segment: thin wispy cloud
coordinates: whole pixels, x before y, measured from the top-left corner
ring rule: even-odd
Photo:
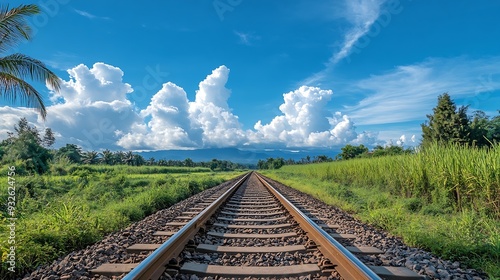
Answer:
[[[345,12],[344,16],[351,25],[350,29],[345,33],[343,42],[339,51],[335,52],[330,60],[330,64],[336,64],[350,54],[353,48],[360,38],[366,35],[370,30],[370,29],[380,15],[381,7],[387,0],[349,0],[345,2]]]
[[[79,57],[73,54],[62,52],[57,52],[53,54],[48,58],[43,60],[47,65],[53,68],[60,70],[65,71],[79,64],[78,62],[80,59]]]
[[[260,37],[254,35],[249,33],[234,31],[235,35],[239,38],[239,43],[242,44],[249,46],[256,40],[258,40]]]
[[[82,10],[74,9],[75,12],[80,15],[89,19],[94,20],[92,19],[97,19],[110,20],[110,18],[108,17],[103,17],[97,16],[88,12]]]
[[[387,0],[345,0],[342,6],[342,12],[338,15],[347,22],[349,26],[343,36],[340,43],[337,43],[340,47],[333,53],[328,62],[325,63],[325,69],[319,72],[313,74],[300,82],[300,84],[309,85],[317,85],[328,76],[335,65],[350,55],[359,40],[368,33],[381,14],[382,7]]]
[[[360,101],[354,106],[346,107],[346,111],[359,125],[388,124],[420,120],[425,119],[425,115],[430,113],[435,104],[438,95],[448,92],[454,99],[461,98],[463,105],[471,105],[471,110],[481,102],[492,102],[496,95],[496,91],[500,90],[500,56],[472,60],[466,57],[444,58],[430,58],[422,62],[410,65],[400,66],[391,71],[355,82],[349,87],[359,93],[369,94],[368,96]]]

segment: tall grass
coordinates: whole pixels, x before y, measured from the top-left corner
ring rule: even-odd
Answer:
[[[466,209],[489,213],[500,219],[500,144],[488,149],[468,148],[456,146],[444,146],[432,145],[415,154],[350,160],[338,162],[308,165],[286,166],[282,168],[282,172],[291,172],[311,177],[335,182],[346,185],[352,185],[368,187],[376,187],[402,197],[423,197],[427,202],[441,205],[446,209],[450,208],[454,211],[460,211]]]
[[[156,211],[170,206],[177,202],[206,189],[217,185],[240,174],[242,172],[204,173],[188,174],[185,169],[179,174],[148,174],[152,172],[172,171],[171,167],[158,170],[124,166],[100,169],[86,168],[74,170],[71,175],[16,176],[16,215],[18,219],[16,225],[16,274],[8,273],[5,259],[10,246],[8,242],[8,228],[4,226],[0,227],[0,248],[2,260],[0,267],[0,279],[16,278],[40,265],[45,264],[73,250],[80,249],[99,240],[106,234],[125,227],[132,222],[139,220]],[[1,203],[0,208],[0,221],[4,222],[7,215],[6,203]],[[6,192],[0,194],[0,201],[6,202]]]
[[[110,172],[126,174],[159,174],[182,173],[211,172],[210,168],[202,167],[188,167],[166,166],[144,166],[116,165],[83,165],[59,163],[58,162],[52,164],[50,168],[50,172],[55,175],[64,175],[73,174],[81,172],[102,173],[108,173]]]

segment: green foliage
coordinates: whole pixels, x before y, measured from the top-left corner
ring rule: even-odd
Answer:
[[[95,151],[87,151],[82,154],[82,163],[85,164],[95,164],[99,162],[99,153]]]
[[[41,139],[39,131],[34,127],[29,125],[28,121],[24,118],[21,118],[17,125],[14,126],[15,133],[9,133],[9,138],[3,141],[0,144],[3,154],[0,162],[3,164],[13,164],[15,161],[19,168],[31,174],[41,174],[48,170],[48,162],[51,158],[50,151],[42,146],[43,139]]]
[[[343,151],[338,155],[338,158],[343,160],[352,159],[361,155],[368,152],[368,148],[363,145],[355,146],[349,144],[340,149]]]
[[[72,165],[72,161],[66,156],[62,155],[58,157],[57,157],[50,162],[49,163],[49,170],[50,174],[57,175],[67,175],[68,173],[68,168]]]
[[[26,81],[38,81],[49,85],[52,90],[59,91],[61,80],[40,61],[25,55],[11,52],[22,40],[31,40],[32,30],[28,22],[28,18],[37,14],[42,10],[35,4],[21,5],[10,9],[8,5],[3,4],[0,8],[0,55],[11,53],[0,58],[0,96],[8,100],[13,101],[20,100],[29,107],[33,107],[39,110],[41,116],[45,121],[46,113],[46,109],[40,93],[31,85]]]
[[[57,150],[55,158],[67,158],[72,163],[81,163],[82,157],[82,150],[77,145],[73,144],[67,144],[64,146]]]
[[[132,166],[78,165],[74,164],[62,169],[65,175],[46,174],[41,176],[26,176],[16,175],[18,218],[16,225],[21,230],[17,231],[16,240],[20,245],[16,248],[16,264],[17,276],[20,276],[39,265],[46,264],[73,250],[81,249],[101,239],[105,234],[121,229],[138,220],[161,209],[168,207],[194,194],[219,184],[240,174],[238,173],[208,173],[209,169],[201,168],[145,166],[137,167]],[[0,251],[7,252],[7,233],[4,226],[0,231]],[[6,264],[4,261],[1,266],[0,278],[6,278]],[[6,207],[3,203],[0,207],[0,217],[7,217]],[[60,158],[54,162],[52,167],[68,160]],[[0,194],[0,201],[5,201],[7,193]],[[188,171],[199,171],[193,175]]]
[[[457,211],[467,208],[479,211],[486,211],[500,218],[500,145],[496,145],[489,149],[469,148],[458,146],[441,146],[437,144],[433,144],[415,154],[401,155],[390,157],[377,157],[299,166],[286,166],[282,167],[285,171],[294,172],[346,185],[368,186],[375,186],[402,197],[419,197],[427,202],[439,204],[443,209],[451,208]]]
[[[484,112],[480,111],[475,111],[472,120],[470,124],[471,132],[471,145],[482,147],[489,146],[493,143],[500,143],[500,115],[490,119]]]
[[[440,144],[456,144],[477,146],[481,147],[490,146],[494,143],[500,141],[500,115],[490,119],[483,111],[476,111],[471,118],[467,114],[467,106],[463,106],[457,109],[455,103],[447,93],[438,96],[438,104],[433,110],[433,115],[427,115],[429,121],[421,125],[423,134],[422,144],[424,147],[432,143],[436,142]]]
[[[285,165],[285,161],[282,157],[274,159],[273,157],[269,158],[265,161],[263,160],[259,160],[257,165],[258,169],[278,169]]]
[[[376,146],[371,154],[367,153],[368,157],[371,156],[371,157],[388,156],[392,156],[406,154],[410,154],[414,151],[409,148],[407,150],[400,146],[399,146],[392,145],[384,147],[380,146]]]
[[[470,129],[466,111],[467,113],[467,107],[462,107],[457,110],[455,103],[451,99],[450,95],[448,93],[438,96],[438,104],[433,110],[433,115],[427,115],[428,123],[422,124],[423,137],[422,144],[425,146],[434,142],[442,143],[465,144],[470,142],[469,139]]]

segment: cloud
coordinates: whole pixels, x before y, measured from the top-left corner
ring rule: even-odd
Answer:
[[[24,108],[15,108],[7,106],[3,106],[5,107],[0,107],[0,115],[2,119],[0,123],[0,139],[5,139],[8,137],[7,132],[13,132],[14,126],[18,124],[19,120],[23,117],[27,119],[31,126],[38,124],[39,118],[39,114],[35,110]]]
[[[352,25],[345,34],[340,50],[335,53],[330,60],[331,64],[336,64],[341,60],[350,54],[351,50],[359,39],[370,31],[370,29],[380,15],[381,7],[387,0],[345,0],[345,11],[344,18]]]
[[[191,103],[189,109],[191,120],[203,130],[203,141],[206,146],[214,146],[218,147],[227,146],[235,146],[245,141],[246,136],[242,129],[237,116],[230,111],[227,101],[231,93],[225,86],[227,82],[230,70],[224,65],[212,71],[212,74],[208,75],[204,81],[200,82],[199,89],[196,93],[195,101]]]
[[[133,91],[130,85],[122,81],[123,72],[118,68],[102,63],[95,63],[91,69],[82,64],[68,70],[69,80],[63,80],[60,93],[52,93],[50,100],[54,103],[47,107],[47,119],[44,123],[32,109],[24,108],[0,107],[0,114],[4,120],[0,126],[0,138],[6,138],[6,131],[11,131],[21,117],[26,117],[30,123],[42,130],[46,127],[50,127],[56,134],[56,147],[69,143],[78,144],[86,150],[96,150],[108,148],[115,150],[120,148],[116,143],[120,135],[134,128],[133,124],[141,119],[126,96]]]
[[[346,111],[358,124],[365,125],[396,123],[420,120],[424,120],[426,114],[430,113],[436,102],[438,95],[448,92],[454,98],[466,98],[463,103],[476,107],[481,100],[481,94],[491,95],[493,91],[500,89],[500,57],[493,57],[478,59],[470,59],[466,57],[456,57],[454,58],[430,58],[422,62],[411,65],[399,66],[388,72],[351,83],[350,88],[345,90],[368,95],[354,106],[346,107]]]
[[[399,0],[345,0],[337,8],[341,11],[335,13],[334,21],[341,17],[346,22],[348,26],[342,36],[340,42],[337,42],[338,47],[333,53],[329,59],[325,64],[325,69],[311,75],[300,82],[300,84],[309,85],[317,85],[329,77],[333,68],[341,61],[347,57],[353,52],[365,47],[369,41],[362,43],[359,40],[369,35],[373,37],[377,35],[381,28],[386,26],[390,21],[392,14],[399,14],[402,10]],[[375,30],[370,33],[373,28]]]
[[[68,70],[69,80],[62,82],[61,91],[57,93],[52,92],[51,100],[55,104],[48,107],[48,111],[46,125],[59,133],[58,143],[72,143],[77,144],[88,150],[94,150],[107,148],[114,149],[121,148],[116,145],[119,135],[129,131],[134,123],[140,119],[131,103],[126,96],[134,91],[130,85],[122,81],[123,71],[117,67],[98,62],[90,69],[82,64]]]
[[[348,116],[337,113],[333,116],[325,109],[333,94],[331,90],[303,86],[294,91],[284,94],[284,102],[279,108],[284,115],[277,116],[268,124],[263,125],[260,121],[256,123],[253,130],[243,130],[238,117],[232,113],[227,102],[231,94],[230,90],[225,87],[228,80],[230,70],[224,65],[214,70],[200,83],[194,101],[190,102],[185,91],[180,87],[170,82],[163,85],[163,89],[154,95],[150,104],[147,108],[141,111],[141,116],[145,119],[150,118],[147,124],[141,123],[135,124],[140,131],[133,131],[122,136],[117,144],[127,149],[137,149],[141,150],[156,149],[206,148],[215,147],[239,147],[239,146],[272,148],[277,147],[328,147],[352,142],[369,144],[375,142],[376,134],[366,133],[356,134],[354,123]]]
[[[80,15],[87,18],[92,20],[93,19],[97,19],[110,20],[110,18],[108,17],[100,17],[92,14],[88,12],[82,10],[74,9],[75,12]]]
[[[188,101],[186,92],[180,87],[170,82],[163,85],[163,89],[154,95],[150,104],[145,110],[141,111],[142,117],[151,117],[144,132],[137,133],[133,132],[125,135],[118,142],[122,147],[130,149],[167,149],[202,148],[236,146],[246,141],[246,134],[242,129],[237,116],[231,113],[227,101],[231,93],[225,86],[228,80],[229,70],[226,66],[221,66],[211,72],[200,84],[193,102]]]
[[[148,106],[140,111],[132,105],[127,96],[134,92],[130,84],[123,82],[123,72],[120,68],[100,62],[95,64],[90,68],[82,64],[67,70],[70,79],[62,81],[61,92],[51,92],[52,105],[47,107],[48,113],[46,123],[42,122],[35,111],[25,108],[0,107],[0,113],[4,121],[0,126],[0,137],[5,137],[23,115],[40,129],[51,127],[56,135],[56,148],[68,143],[80,145],[84,150],[121,149],[138,150],[187,149],[221,147],[256,147],[266,148],[289,147],[329,147],[351,143],[360,143],[369,144],[375,142],[376,134],[356,132],[356,128],[350,117],[338,112],[332,115],[326,108],[333,95],[333,91],[304,86],[283,95],[284,101],[279,108],[283,115],[276,116],[269,124],[256,123],[253,130],[244,130],[237,115],[233,114],[228,102],[232,91],[225,87],[229,77],[230,70],[223,65],[215,69],[200,83],[193,102],[188,99],[185,90],[171,82],[164,83],[161,89],[153,95]]]
[[[151,149],[155,150],[166,149],[176,149],[195,148],[201,146],[201,131],[192,126],[189,114],[189,104],[186,93],[183,89],[172,83],[168,82],[163,85],[162,89],[153,96],[148,107],[140,112],[143,118],[150,117],[151,119],[145,126],[141,123],[136,124],[136,129],[124,135],[119,140],[117,144],[127,149],[137,149],[142,150]]]
[[[284,102],[279,108],[283,114],[274,118],[269,124],[262,124],[260,120],[254,125],[255,132],[250,132],[250,142],[257,144],[266,144],[271,143],[288,147],[329,147],[362,140],[368,142],[374,142],[374,135],[356,133],[354,124],[347,115],[342,115],[339,111],[330,117],[326,107],[333,94],[332,90],[323,90],[317,87],[302,86],[297,90],[284,94]]]
[[[133,91],[131,85],[121,81],[124,74],[122,70],[116,67],[102,63],[95,63],[90,70],[86,65],[81,64],[67,71],[70,77],[70,81],[63,81],[60,93],[52,93],[51,100],[54,101],[61,98],[68,104],[72,103],[82,105],[92,104],[96,102],[105,102],[109,103],[114,102],[129,102],[125,95]]]
[[[250,46],[254,40],[256,40],[261,39],[257,36],[253,35],[249,33],[245,33],[236,31],[233,32],[238,36],[239,40],[239,43],[245,45]]]

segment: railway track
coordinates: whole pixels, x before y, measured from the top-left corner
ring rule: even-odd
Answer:
[[[342,246],[339,241],[357,238],[351,234],[336,234],[338,227],[333,221],[322,218],[318,210],[308,208],[306,203],[292,193],[281,192],[271,186],[270,181],[256,173],[250,172],[234,184],[193,207],[165,225],[167,229],[153,233],[167,241],[162,244],[135,244],[126,249],[131,254],[149,254],[141,263],[106,263],[91,271],[96,279],[103,276],[127,279],[195,279],[199,277],[226,278],[291,278],[358,279],[423,279],[420,275],[404,267],[380,266],[367,266],[355,256],[383,254],[375,247]]]

